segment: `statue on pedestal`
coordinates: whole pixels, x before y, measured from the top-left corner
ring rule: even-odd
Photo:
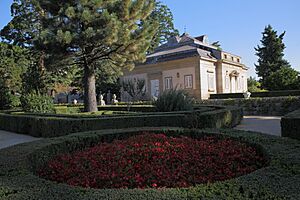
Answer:
[[[100,96],[100,104],[101,106],[105,106],[106,104],[104,100],[102,99],[104,99],[102,93]]]
[[[113,94],[112,101],[111,100],[112,104],[117,104],[118,102],[116,94]]]

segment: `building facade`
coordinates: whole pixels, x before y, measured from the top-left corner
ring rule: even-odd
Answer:
[[[170,89],[181,89],[186,91],[192,96],[198,99],[208,99],[210,94],[227,93],[241,93],[247,91],[247,72],[248,68],[241,62],[241,57],[224,51],[214,46],[209,44],[207,36],[192,37],[186,33],[181,36],[177,36],[172,38],[165,44],[157,48],[153,53],[148,55],[145,63],[137,65],[132,71],[124,71],[124,75],[121,79],[121,81],[131,80],[134,82],[138,80],[145,80],[145,93],[148,98],[157,97],[164,91]],[[122,100],[126,100],[126,92],[122,92]]]

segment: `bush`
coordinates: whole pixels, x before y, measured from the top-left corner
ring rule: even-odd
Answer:
[[[260,98],[267,97],[283,97],[296,96],[300,96],[300,90],[283,90],[281,91],[271,91],[253,92],[251,94],[251,98],[255,98],[260,97]],[[244,98],[244,97],[243,93],[225,93],[223,94],[212,94],[210,95],[210,99],[229,99],[229,98],[233,99],[240,98]]]
[[[300,140],[300,110],[297,110],[293,112],[288,114],[281,119],[282,136],[284,137],[288,137]]]
[[[54,105],[53,100],[51,97],[44,95],[33,93],[31,93],[27,95],[23,95],[21,98],[21,101],[22,107],[25,112],[34,113],[54,113]]]
[[[73,107],[65,106],[55,106],[54,109],[56,114],[72,114],[81,113],[81,107],[78,106],[78,107],[71,106]]]
[[[87,117],[72,115],[67,116],[65,115],[43,114],[0,114],[0,129],[23,134],[28,134],[37,137],[55,137],[77,132],[108,129],[115,129],[139,127],[174,127],[197,128],[218,128],[233,127],[238,124],[239,124],[242,118],[242,109],[233,107],[203,107],[203,109],[198,108],[192,111],[153,113],[132,114],[128,115],[105,116],[103,117],[87,115]]]
[[[154,104],[156,107],[157,111],[162,112],[182,111],[186,111],[194,109],[193,108],[193,101],[188,95],[185,91],[181,90],[171,89],[172,90],[167,90],[163,92]]]
[[[12,94],[8,87],[3,83],[3,80],[0,80],[0,110],[16,108],[16,107],[20,106],[20,98],[17,96]]]
[[[98,200],[153,200],[151,199],[177,200],[216,199],[221,200],[232,199],[243,200],[258,199],[262,200],[277,199],[299,199],[300,193],[299,187],[300,183],[300,151],[299,142],[295,140],[259,134],[251,132],[232,130],[211,131],[206,130],[165,129],[153,128],[144,128],[140,129],[99,131],[93,132],[79,133],[62,137],[37,141],[32,143],[24,144],[0,150],[0,170],[1,174],[0,191],[0,200],[21,200],[26,199],[37,200],[41,199],[46,200],[56,200],[60,199],[69,200],[76,199],[89,200],[93,199]],[[221,182],[215,182],[207,184],[200,184],[193,187],[185,188],[173,188],[137,190],[138,189],[87,189],[79,187],[73,187],[63,184],[59,184],[39,178],[36,174],[37,169],[56,156],[60,154],[69,153],[87,148],[95,145],[100,142],[106,142],[110,143],[116,139],[122,140],[144,131],[148,131],[159,133],[163,132],[171,136],[185,135],[195,139],[207,136],[217,135],[221,137],[230,138],[247,143],[263,153],[269,160],[270,166],[261,169],[249,174],[229,180]]]

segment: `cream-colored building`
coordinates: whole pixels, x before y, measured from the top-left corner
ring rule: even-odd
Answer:
[[[141,79],[145,80],[145,88],[148,98],[157,97],[165,90],[176,88],[185,90],[192,96],[199,99],[208,99],[210,94],[229,93],[242,93],[247,91],[247,72],[248,68],[241,62],[241,57],[221,50],[216,47],[209,44],[207,36],[191,37],[186,33],[181,36],[177,36],[172,38],[165,44],[157,48],[154,53],[148,55],[145,63],[138,65],[131,71],[125,71],[121,80],[126,80],[130,79],[134,81]],[[126,100],[124,92],[121,99]]]

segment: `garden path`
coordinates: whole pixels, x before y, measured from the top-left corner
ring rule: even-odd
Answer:
[[[258,132],[271,135],[280,136],[281,136],[281,124],[280,126],[281,117],[269,116],[244,116],[244,118],[241,123],[241,124],[236,127],[235,129],[240,130],[251,131]]]
[[[28,142],[39,140],[39,138],[35,138],[30,136],[18,134],[1,130],[0,131],[0,149],[1,149],[18,144]]]

